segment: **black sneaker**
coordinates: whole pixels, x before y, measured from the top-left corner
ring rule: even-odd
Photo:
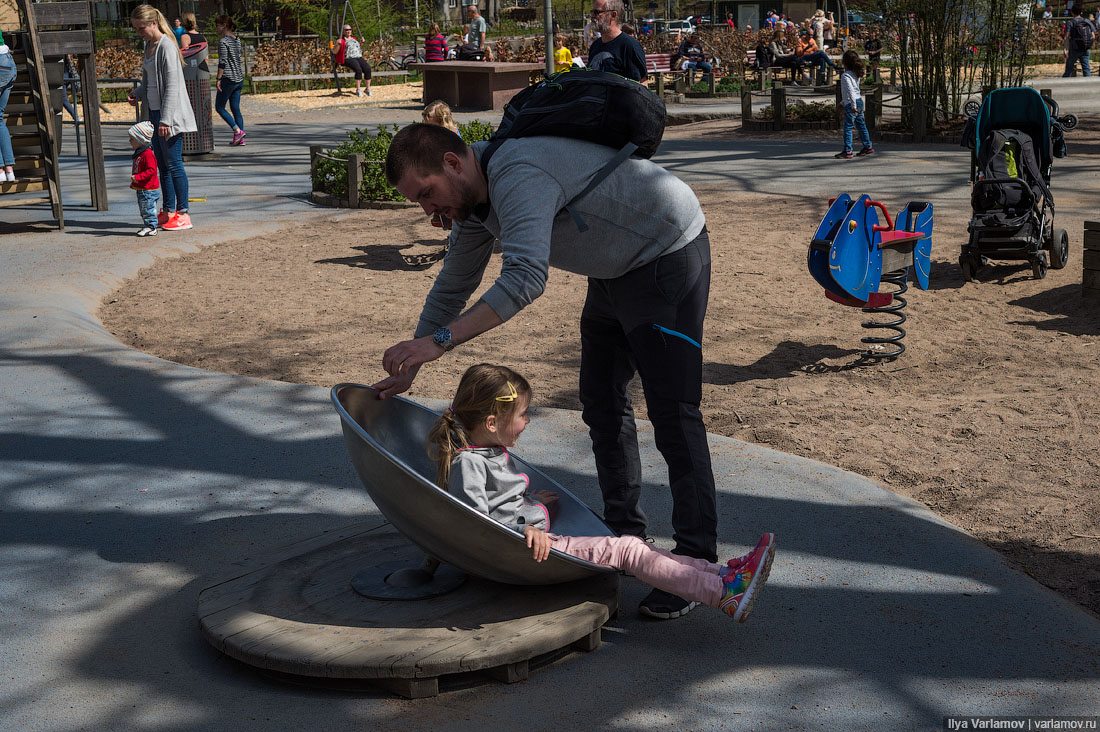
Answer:
[[[673,619],[685,615],[699,603],[687,600],[667,592],[654,588],[648,596],[640,603],[639,610],[641,614],[658,619]]]

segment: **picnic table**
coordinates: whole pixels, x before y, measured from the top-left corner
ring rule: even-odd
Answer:
[[[528,86],[531,72],[543,70],[544,65],[537,63],[488,62],[468,61],[446,61],[440,62],[408,64],[408,68],[420,71],[423,75],[423,100],[425,104],[438,99],[444,101],[453,108],[485,110],[500,110],[519,91]]]

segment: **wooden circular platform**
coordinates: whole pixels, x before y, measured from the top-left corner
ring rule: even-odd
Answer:
[[[495,583],[472,576],[459,588],[441,597],[412,601],[368,599],[356,593],[349,584],[358,571],[385,562],[404,559],[418,564],[424,554],[385,525],[331,534],[297,545],[292,554],[203,589],[197,606],[202,632],[210,643],[231,657],[260,668],[304,677],[362,679],[409,698],[437,695],[439,676],[482,670],[499,680],[512,683],[527,678],[529,660],[569,646],[591,651],[600,645],[600,628],[618,609],[618,575],[610,574],[579,582],[542,586],[514,586]]]

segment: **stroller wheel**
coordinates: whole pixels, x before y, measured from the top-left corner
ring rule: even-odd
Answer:
[[[1050,259],[1049,266],[1053,269],[1061,269],[1065,267],[1068,261],[1069,255],[1069,244],[1067,231],[1063,229],[1054,229],[1049,244]]]
[[[1047,266],[1048,268],[1046,252],[1040,251],[1032,261],[1033,274],[1035,279],[1044,279],[1047,274]]]
[[[1064,130],[1071,131],[1075,129],[1078,125],[1078,118],[1072,114],[1067,114],[1059,119],[1059,121]]]

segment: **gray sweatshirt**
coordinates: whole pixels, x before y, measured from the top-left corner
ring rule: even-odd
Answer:
[[[526,526],[533,526],[544,531],[549,531],[549,513],[542,503],[525,495],[529,484],[527,476],[512,469],[508,452],[500,447],[471,447],[462,449],[452,461],[448,487],[450,493],[474,508],[506,526],[522,533]]]
[[[457,318],[481,281],[496,238],[501,242],[503,264],[500,276],[481,298],[502,320],[508,320],[543,293],[550,266],[597,279],[616,278],[685,246],[701,233],[706,221],[697,199],[689,186],[653,162],[631,157],[573,206],[589,228],[581,233],[563,206],[582,190],[617,150],[572,138],[536,137],[508,140],[494,154],[487,169],[490,207],[455,225],[442,268],[426,300],[415,334],[418,338]],[[479,160],[486,143],[475,143],[472,147]]]
[[[160,123],[168,126],[171,137],[184,132],[197,132],[197,126],[185,83],[179,50],[173,35],[163,33],[154,52],[156,75],[155,83],[159,91],[160,103]],[[131,93],[136,98],[147,102],[149,81],[147,67],[143,66],[142,83]]]

